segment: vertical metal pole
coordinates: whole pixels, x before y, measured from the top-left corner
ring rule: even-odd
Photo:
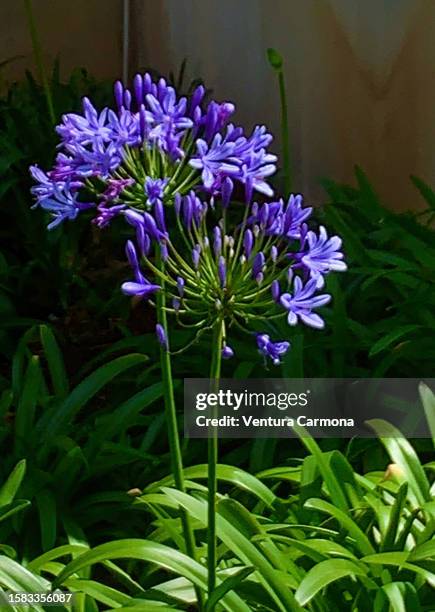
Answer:
[[[122,44],[122,77],[124,84],[127,84],[129,76],[129,53],[130,31],[130,0],[123,0],[123,21]]]

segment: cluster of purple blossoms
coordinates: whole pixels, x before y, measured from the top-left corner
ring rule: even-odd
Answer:
[[[254,335],[259,353],[277,365],[290,347],[289,341],[273,341],[263,328],[273,329],[274,320],[286,317],[291,326],[299,322],[320,329],[325,324],[316,310],[330,301],[330,294],[319,293],[324,286],[324,277],[331,272],[346,270],[338,236],[329,237],[322,226],[317,233],[306,225],[313,209],[303,206],[301,195],[292,196],[286,201],[253,202],[256,191],[264,199],[274,197],[267,179],[275,172],[276,156],[268,151],[272,138],[264,127],[257,126],[249,136],[228,121],[235,108],[231,103],[204,102],[205,89],[199,85],[189,99],[177,96],[175,90],[162,79],[156,82],[146,75],[135,75],[132,92],[116,82],[115,89],[116,111],[105,108],[99,113],[86,97],[83,102],[83,114],[66,114],[57,129],[61,140],[54,166],[47,174],[34,165],[30,170],[37,183],[32,189],[37,205],[53,215],[50,229],[67,219],[75,219],[82,210],[94,209],[94,223],[104,228],[116,217],[122,217],[134,230],[135,239],[127,241],[126,252],[134,278],[121,286],[125,294],[152,301],[159,291],[165,291],[166,310],[182,326],[194,329],[198,336],[219,324],[222,330],[222,356],[228,360],[235,354],[227,339],[232,328]],[[237,182],[244,186],[245,200],[238,222],[229,221],[228,209]],[[156,330],[160,345],[170,350],[165,330],[159,323]]]
[[[256,127],[250,136],[246,136],[241,128],[228,122],[235,109],[231,103],[204,102],[205,88],[200,84],[189,98],[178,97],[174,89],[163,78],[154,83],[149,74],[134,77],[132,92],[117,81],[114,88],[117,111],[106,108],[99,112],[88,98],[83,99],[83,114],[65,114],[56,129],[60,137],[59,150],[52,169],[46,173],[33,165],[30,170],[37,184],[32,190],[37,205],[50,212],[54,217],[52,227],[67,219],[74,219],[83,208],[95,207],[97,214],[95,221],[102,228],[123,210],[123,206],[141,209],[151,208],[156,200],[171,203],[176,193],[183,195],[193,190],[216,195],[220,193],[227,178],[244,184],[247,190],[256,190],[266,194],[272,193],[265,179],[275,171],[276,156],[266,150],[272,139],[264,127]]]

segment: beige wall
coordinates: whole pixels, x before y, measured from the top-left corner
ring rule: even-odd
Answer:
[[[296,187],[317,203],[324,198],[317,179],[326,176],[340,180],[352,180],[353,164],[358,163],[364,168],[385,200],[395,209],[420,208],[423,204],[408,180],[409,174],[417,174],[435,186],[435,0],[129,0],[132,9],[130,54],[132,71],[139,67],[154,67],[164,73],[178,69],[183,58],[188,58],[188,77],[202,77],[218,99],[232,99],[238,104],[237,120],[248,126],[258,122],[267,123],[275,134],[279,135],[279,104],[275,79],[265,59],[265,49],[272,45],[284,55],[289,98],[292,147]],[[122,73],[122,0],[32,0],[47,65],[59,53],[64,75],[74,67],[83,66],[98,77],[114,78]],[[33,68],[33,60],[22,0],[1,0],[0,5],[0,61],[16,55],[25,55],[0,72],[10,80],[21,76],[26,67]]]
[[[121,71],[122,11],[122,0],[33,0],[33,10],[44,52],[44,59],[49,67],[55,58],[59,54],[63,74],[68,74],[73,68],[84,67],[97,77],[112,78],[119,75]],[[21,77],[25,69],[34,67],[31,42],[26,19],[23,0],[0,0],[0,62],[17,55],[25,56],[13,62],[1,71],[2,78],[10,81]]]
[[[238,119],[246,124],[265,121],[278,135],[279,107],[275,81],[265,59],[265,49],[270,46],[278,48],[285,58],[289,99],[293,154],[297,187],[318,202],[323,196],[316,179],[326,176],[340,180],[352,180],[353,164],[358,163],[365,169],[384,198],[396,209],[419,208],[424,204],[407,179],[412,172],[435,184],[435,0],[181,0],[135,0],[136,36],[142,41],[138,48],[138,64],[155,66],[164,72],[178,67],[183,57],[189,58],[189,76],[202,76],[218,98],[228,98],[236,101],[239,109]]]

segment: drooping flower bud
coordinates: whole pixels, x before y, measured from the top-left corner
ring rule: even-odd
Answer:
[[[168,342],[167,335],[164,328],[161,324],[157,323],[155,328],[156,332],[157,339],[160,345],[167,351],[168,349]]]
[[[180,276],[178,276],[177,279],[177,289],[180,297],[183,297],[185,284],[185,280]]]
[[[222,358],[225,359],[229,359],[233,357],[234,356],[234,352],[232,348],[226,344],[224,344],[222,350]]]

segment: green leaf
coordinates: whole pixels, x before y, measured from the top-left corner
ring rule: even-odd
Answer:
[[[424,383],[420,381],[419,391],[424,410],[431,434],[434,445],[435,447],[435,395],[428,386]]]
[[[120,609],[120,606],[127,606],[130,604],[134,604],[134,600],[129,596],[111,587],[105,585],[93,580],[79,579],[70,577],[64,584],[66,588],[72,592],[82,592],[99,602],[111,608],[115,608]]]
[[[278,572],[258,549],[229,521],[218,513],[216,517],[216,523],[217,535],[225,544],[245,565],[255,567],[258,578],[278,606],[278,610],[285,612],[301,610],[292,594]],[[207,503],[174,489],[163,489],[170,501],[175,501],[193,517],[207,527]]]
[[[391,607],[391,612],[408,612],[412,610],[412,612],[420,612],[421,608],[419,598],[414,586],[408,582],[392,582],[382,586],[380,591],[376,594],[375,603],[375,608],[374,612],[380,612],[384,609],[382,599],[388,599]]]
[[[90,399],[115,377],[119,375],[126,370],[146,361],[146,357],[139,354],[129,354],[115,359],[99,368],[76,386],[62,404],[46,415],[39,421],[38,428],[44,431],[44,435],[51,438],[77,414]]]
[[[3,521],[26,508],[26,507],[30,506],[30,501],[26,500],[15,500],[9,504],[0,506],[0,522]]]
[[[234,574],[225,579],[211,594],[206,603],[205,612],[210,612],[215,610],[215,607],[225,594],[232,590],[235,590],[254,570],[254,568],[246,567],[239,570]]]
[[[402,513],[406,503],[408,489],[408,485],[405,481],[400,487],[396,496],[393,506],[391,507],[389,519],[386,531],[382,543],[381,541],[380,552],[387,551],[392,548],[396,539]]]
[[[435,194],[431,187],[421,179],[411,174],[411,180],[431,209],[435,210]]]
[[[17,463],[7,480],[0,489],[0,507],[4,505],[10,504],[13,500],[21,484],[26,472],[26,460],[24,459]]]
[[[28,565],[28,569],[33,572],[37,573],[41,572],[46,564],[52,561],[63,557],[76,555],[78,553],[83,553],[90,548],[84,544],[67,544],[53,549],[33,559]]]
[[[435,558],[435,539],[426,542],[418,546],[412,550],[409,557],[409,561],[413,561],[412,562],[424,560],[430,558]]]
[[[14,590],[12,591],[39,592],[44,592],[50,590],[50,583],[41,577],[35,575],[30,571],[15,561],[5,556],[0,555],[0,583],[4,588]]]
[[[109,542],[98,546],[79,556],[70,562],[59,575],[53,584],[54,588],[58,588],[71,576],[84,568],[107,560],[122,559],[135,559],[148,562],[185,577],[199,587],[205,590],[207,586],[207,570],[197,562],[179,551],[156,542],[138,539],[126,539]],[[250,610],[234,592],[226,594],[220,602],[228,612],[246,612]]]
[[[41,534],[42,551],[46,551],[50,549],[55,545],[57,530],[57,511],[55,498],[52,492],[47,489],[44,489],[36,493],[36,504],[38,509]]]
[[[367,570],[363,565],[353,561],[345,559],[328,559],[317,564],[309,570],[303,579],[298,588],[295,595],[297,600],[301,606],[305,606],[320,591],[333,582],[349,576],[367,576]]]
[[[30,360],[24,377],[23,386],[19,399],[15,418],[16,452],[24,452],[30,438],[34,423],[35,412],[42,381],[42,374],[40,369],[39,358],[38,356],[33,355]]]
[[[393,330],[384,336],[374,343],[369,352],[369,357],[372,357],[382,351],[390,347],[393,343],[402,338],[411,332],[421,328],[421,326],[413,324],[408,324]]]
[[[251,493],[263,501],[267,506],[271,506],[276,499],[275,495],[270,489],[254,476],[243,470],[234,466],[222,464],[217,464],[217,478],[222,481],[227,482],[242,489]],[[207,479],[208,473],[208,468],[207,464],[200,464],[184,469],[184,477],[189,480],[202,479]],[[168,476],[162,480],[152,484],[146,490],[150,492],[160,489],[163,486],[171,486],[174,482],[173,476]]]
[[[64,398],[68,394],[69,388],[68,379],[66,373],[62,354],[52,330],[47,325],[40,325],[40,335],[52,382],[55,395],[60,398]]]
[[[355,541],[356,546],[362,554],[371,554],[375,553],[375,550],[367,536],[353,519],[344,511],[343,511],[332,504],[320,499],[310,499],[305,503],[305,507],[322,512],[334,517],[340,524],[343,528],[347,530],[349,534]]]
[[[162,396],[163,392],[163,387],[162,383],[156,383],[140,391],[120,405],[111,413],[106,416],[102,420],[97,423],[95,435],[96,439],[96,444],[100,447],[102,439],[104,441],[111,440],[114,436],[122,434],[136,416],[144,409]]]
[[[391,459],[396,464],[401,468],[408,483],[409,487],[414,503],[421,505],[431,500],[429,483],[416,453],[410,444],[399,431],[392,425],[387,422],[380,419],[367,420],[367,424],[375,430]]]
[[[294,429],[297,432],[302,442],[310,453],[315,457],[318,467],[329,493],[330,497],[338,507],[347,512],[349,508],[345,492],[342,487],[342,483],[337,479],[335,472],[331,469],[329,464],[320,448],[314,439],[309,435],[307,431],[299,427]]]

